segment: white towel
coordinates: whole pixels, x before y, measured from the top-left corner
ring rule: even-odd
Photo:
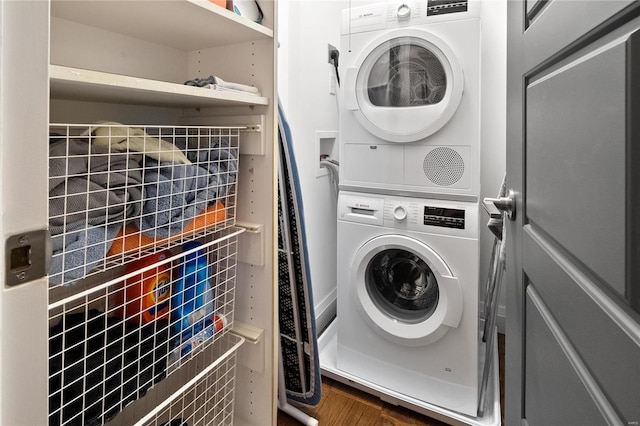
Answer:
[[[227,89],[247,93],[254,94],[260,96],[259,90],[255,87],[233,82],[227,82],[216,76],[214,78],[215,82],[216,83],[207,85],[208,87],[220,90],[221,89]],[[210,87],[214,85],[216,87]]]

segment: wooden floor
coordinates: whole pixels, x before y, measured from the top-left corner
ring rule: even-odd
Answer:
[[[430,426],[445,426],[443,422],[418,414],[402,407],[394,406],[375,397],[331,379],[323,377],[322,382],[322,391],[321,400],[317,406],[313,407],[301,405],[295,405],[306,413],[319,421],[320,426],[358,425],[365,426],[403,426],[407,425]],[[498,339],[500,366],[500,378],[502,419],[504,419],[504,351],[505,340],[503,335],[499,334]],[[278,412],[278,426],[298,426],[301,424],[285,413]]]

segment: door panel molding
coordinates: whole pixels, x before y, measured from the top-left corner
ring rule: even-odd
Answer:
[[[537,18],[522,34],[523,49],[527,51],[523,68],[527,76],[538,73],[542,69],[547,68],[569,56],[640,15],[640,2],[632,0],[590,1],[566,1],[556,0],[549,3],[542,9]]]
[[[543,157],[561,163],[574,172],[557,185],[543,184],[544,190],[537,190],[544,198],[531,191],[531,180],[527,180],[529,215],[526,219],[535,221],[570,249],[582,254],[581,259],[603,277],[636,311],[640,312],[640,237],[640,224],[637,219],[640,208],[640,195],[636,189],[640,183],[640,145],[636,142],[640,136],[640,78],[640,15],[548,68],[539,68],[525,79],[525,127],[527,131],[525,156],[530,162],[537,159],[537,168],[547,167],[548,161],[539,161]],[[571,210],[585,212],[582,221],[589,219],[597,224],[588,227],[600,236],[572,233],[571,228],[582,226],[573,220],[555,230],[547,229],[545,217],[572,219]],[[626,158],[626,166],[608,169],[618,180],[617,184],[607,183],[609,190],[598,189],[604,182],[595,170],[604,170],[603,163],[625,164],[615,160],[614,156]],[[591,152],[579,150],[586,137],[601,141],[601,155],[592,159]],[[586,249],[585,239],[590,238],[601,241],[600,252],[594,253]],[[546,117],[531,115],[531,110],[543,115],[552,111],[554,107],[566,110],[563,115],[550,114]],[[582,177],[572,183],[570,177],[582,167],[580,175],[592,180],[589,185]],[[555,178],[532,168],[528,172],[547,180]],[[536,109],[536,104],[547,103],[552,99],[559,103]],[[563,96],[553,96],[564,88],[567,93]],[[596,78],[601,80],[596,86],[589,82]],[[624,191],[614,191],[611,187],[623,187]],[[600,195],[595,199],[584,191]],[[535,209],[540,202],[548,206]],[[561,137],[564,142],[560,145],[556,143]],[[530,150],[540,155],[529,155]],[[549,145],[542,149],[541,144]]]
[[[528,285],[526,291],[528,298],[533,304],[566,357],[571,366],[595,404],[603,418],[609,425],[620,424],[625,424],[600,388],[598,383],[590,373],[588,368],[567,337],[535,289],[535,285]],[[591,424],[601,424],[600,420]]]
[[[615,206],[625,206],[625,169],[619,166],[625,162],[625,45],[623,40],[593,51],[587,49],[563,67],[545,76],[526,88],[525,145],[526,209],[527,220],[535,222],[587,265],[624,298],[625,294],[625,211]]]
[[[632,315],[628,315],[611,299],[612,295],[604,292],[581,270],[582,266],[553,246],[546,236],[531,227],[526,227],[523,238],[523,268],[527,276],[535,285],[536,293],[583,361],[589,367],[590,373],[595,379],[604,393],[610,398],[620,415],[630,421],[640,418],[640,407],[637,403],[637,398],[640,393],[640,370],[637,365],[640,358],[640,326],[633,317],[638,317],[629,309]],[[620,388],[620,383],[629,382],[629,387]]]
[[[632,342],[640,348],[640,318],[635,318],[628,313],[612,300],[611,295],[602,290],[600,286],[563,253],[541,232],[531,225],[526,225],[523,229],[524,233],[523,244],[523,255],[534,255],[531,251],[534,247],[542,249],[547,258],[545,267],[556,266],[562,269],[563,273],[583,291],[610,319],[617,326],[622,329]],[[534,266],[526,259],[523,263],[523,269],[530,270]]]
[[[549,0],[525,0],[527,5],[526,16],[526,22],[525,27],[529,27],[539,14],[544,7],[551,1]]]

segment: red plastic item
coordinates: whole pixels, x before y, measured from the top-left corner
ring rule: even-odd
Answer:
[[[147,323],[157,319],[168,317],[170,310],[171,282],[171,270],[169,262],[125,280],[123,289],[115,293],[115,301],[118,307],[116,313],[123,316],[123,307],[125,319],[138,323]],[[170,251],[162,251],[143,258],[126,265],[124,270],[127,274],[146,267],[166,259],[172,255]]]
[[[227,9],[227,1],[225,0],[209,0],[210,2],[215,4],[223,8]]]
[[[217,314],[213,314],[211,318],[213,320],[214,328],[214,332],[217,333],[221,331],[227,324],[226,318],[222,315]]]

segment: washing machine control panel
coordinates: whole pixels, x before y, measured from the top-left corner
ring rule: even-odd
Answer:
[[[440,228],[444,232],[444,228],[449,229],[455,229],[466,232],[469,225],[466,208],[459,208],[453,203],[441,203],[437,202],[431,203],[427,200],[424,202],[416,202],[412,200],[396,200],[386,199],[384,207],[384,220],[386,226],[392,226],[399,229],[405,229],[419,231],[429,231],[427,227],[435,227]],[[431,228],[431,233],[436,230]]]
[[[445,227],[449,228],[464,229],[465,227],[465,210],[430,206],[424,206],[423,223],[425,225]]]
[[[452,236],[476,238],[479,229],[480,209],[478,202],[464,202],[396,196],[389,196],[341,191],[338,200],[338,221],[374,226],[379,226],[384,228]]]

